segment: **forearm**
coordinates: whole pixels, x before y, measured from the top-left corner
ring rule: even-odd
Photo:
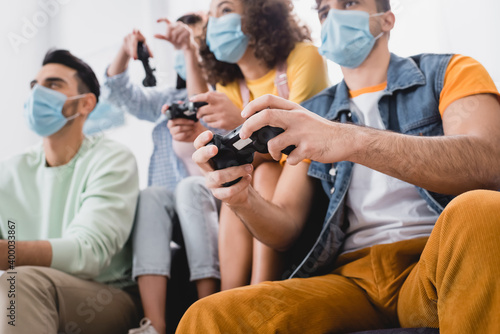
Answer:
[[[9,248],[7,241],[2,241],[0,244],[1,257],[10,260],[9,255],[13,258],[15,267],[28,265],[49,267],[51,265],[52,257],[52,249],[51,244],[47,241],[41,240],[39,241],[17,241],[15,244],[15,248],[11,247]],[[6,270],[13,264],[3,260],[0,269]]]
[[[231,205],[229,206],[245,225],[252,235],[257,239],[268,246],[278,251],[285,251],[290,247],[299,235],[301,231],[300,215],[294,215],[281,207],[263,198],[250,186],[247,203],[239,205]]]
[[[194,46],[189,49],[184,51],[184,55],[186,63],[187,71],[186,86],[188,94],[188,97],[199,94],[207,92],[209,89],[206,81],[203,76],[203,74],[198,62],[197,55],[197,50]]]
[[[117,75],[124,72],[128,67],[128,65],[130,58],[126,53],[124,50],[123,46],[122,46],[119,51],[115,58],[109,67],[108,66],[107,75],[110,77]]]
[[[146,120],[154,123],[160,117],[163,104],[171,104],[186,98],[186,90],[182,89],[178,90],[171,87],[143,87],[139,84],[132,83],[128,74],[125,72],[118,75],[107,78],[102,88],[106,90],[106,98],[112,103],[122,108],[127,112],[142,120]]]
[[[350,160],[396,178],[434,192],[457,195],[467,191],[480,188],[496,190],[500,189],[500,143],[492,143],[478,136],[466,135],[431,137],[412,136],[356,126],[350,126],[349,131],[358,133],[353,137],[357,143],[356,152]]]

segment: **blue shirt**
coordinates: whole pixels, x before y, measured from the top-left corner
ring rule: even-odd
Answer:
[[[154,147],[150,162],[148,174],[148,186],[164,186],[173,191],[180,180],[189,175],[187,169],[174,152],[172,148],[172,137],[167,125],[168,120],[161,112],[161,107],[165,104],[171,104],[187,98],[187,93],[186,89],[180,89],[160,87],[146,88],[131,82],[127,71],[108,78],[106,69],[105,81],[102,87],[102,94],[109,102],[122,108],[139,119],[156,123],[152,135]]]

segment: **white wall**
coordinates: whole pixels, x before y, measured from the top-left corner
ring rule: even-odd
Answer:
[[[49,47],[66,48],[89,63],[101,80],[105,69],[120,46],[124,35],[134,28],[139,28],[144,32],[155,55],[154,63],[159,84],[174,85],[173,60],[171,54],[172,49],[167,43],[153,38],[154,33],[162,32],[164,26],[156,23],[156,19],[163,16],[174,19],[189,11],[208,9],[209,0],[199,0],[35,0],[9,1],[0,2],[0,100],[0,160],[19,151],[40,140],[26,128],[22,114],[24,101],[29,91],[29,83],[38,71],[44,54]],[[392,0],[393,9],[397,17],[396,27],[392,33],[390,45],[392,51],[403,56],[426,52],[453,52],[472,56],[484,64],[500,88],[500,18],[500,2],[496,0]],[[128,145],[138,158],[142,188],[146,185],[147,168],[152,147],[151,138],[152,124],[127,117],[125,127],[109,131],[109,136]],[[316,44],[319,40],[320,28],[314,8],[315,0],[294,0],[297,15],[311,26]],[[139,83],[144,76],[141,64],[136,62],[131,64],[132,77]],[[329,71],[332,84],[342,79],[337,65],[329,63]],[[11,40],[15,34],[24,40],[17,47]],[[47,9],[42,3],[58,4]]]
[[[500,0],[476,0],[472,1],[462,0],[392,0],[397,20],[395,29],[391,35],[391,41],[390,48],[395,52],[403,56],[425,52],[446,53],[458,53],[473,57],[482,63],[496,82],[497,87],[500,87],[500,44],[499,40],[500,30]]]

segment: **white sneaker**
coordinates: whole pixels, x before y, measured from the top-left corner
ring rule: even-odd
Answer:
[[[128,334],[159,334],[151,324],[151,321],[147,318],[143,318],[140,323],[140,328],[133,329],[129,330]]]

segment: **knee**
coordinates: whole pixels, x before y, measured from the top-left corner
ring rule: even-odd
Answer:
[[[247,322],[258,323],[262,323],[269,318],[273,314],[267,314],[268,318],[261,314],[262,310],[262,302],[259,298],[262,292],[259,285],[238,288],[220,292],[201,299],[191,305],[182,318],[178,328],[178,332],[186,333],[207,332],[232,333],[237,329],[241,332],[257,332],[249,328],[245,330]],[[272,312],[270,309],[265,312]]]
[[[500,192],[487,190],[473,190],[460,195],[453,200],[444,210],[443,214],[454,215],[462,215],[469,216],[473,213],[481,217],[487,218],[498,221],[500,218]]]
[[[259,182],[264,181],[268,179],[269,175],[275,174],[279,171],[281,171],[282,167],[276,162],[263,162],[255,168],[254,175],[253,174],[254,182]]]
[[[149,215],[151,215],[151,212],[157,212],[160,210],[164,210],[169,213],[170,217],[174,214],[175,210],[175,200],[174,195],[171,191],[164,187],[153,186],[145,189],[140,192],[137,205],[136,220],[141,220],[144,215],[149,221]]]
[[[218,294],[211,295],[201,299],[192,304],[183,315],[179,324],[178,331],[182,333],[193,333],[204,326],[213,327],[213,326],[218,327],[216,324],[219,318],[216,314],[219,314],[219,308],[226,304],[219,304],[218,292]],[[211,324],[206,323],[208,320]]]
[[[445,209],[442,214],[442,218],[445,222],[449,222],[450,227],[454,227],[465,233],[488,233],[492,232],[496,234],[500,232],[500,192],[485,190],[475,190],[463,194],[455,198]]]
[[[15,269],[16,274],[5,273],[0,281],[0,293],[6,297],[10,296],[14,297],[30,295],[42,296],[46,295],[46,291],[49,286],[53,285],[52,281],[50,278],[50,272],[55,269],[33,266],[22,266]]]
[[[280,164],[275,162],[264,162],[259,165],[255,170],[253,176],[253,184],[254,188],[258,191],[261,189],[265,189],[269,187],[274,187],[278,181],[282,168]]]
[[[175,194],[176,198],[192,198],[200,194],[211,193],[205,185],[205,178],[201,176],[192,176],[184,179],[180,181],[175,190]]]
[[[204,208],[203,203],[207,202],[207,201],[211,202],[213,198],[212,194],[209,189],[205,185],[205,178],[200,176],[194,176],[183,179],[177,186],[175,192],[176,204],[177,210],[188,210],[191,208]]]
[[[151,186],[141,191],[139,197],[139,202],[149,202],[153,201],[158,202],[164,205],[169,203],[173,201],[173,196],[172,192],[165,187],[155,186]]]
[[[209,296],[202,298],[198,300],[190,306],[184,315],[183,318],[191,319],[195,319],[202,314],[206,316],[211,316],[215,314],[218,303],[216,295],[209,295]]]
[[[136,215],[134,221],[133,236],[134,248],[136,240],[140,240],[149,236],[152,231],[164,231],[165,228],[170,229],[176,216],[174,194],[165,187],[152,186],[145,189],[140,192]]]

